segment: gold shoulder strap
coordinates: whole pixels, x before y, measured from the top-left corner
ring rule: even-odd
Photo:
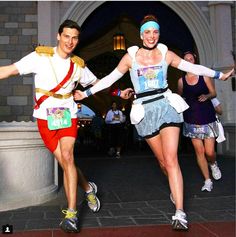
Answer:
[[[53,47],[43,46],[37,46],[35,50],[36,52],[37,53],[41,55],[43,54],[49,56],[53,56],[54,52]]]
[[[78,65],[83,68],[85,67],[85,63],[83,59],[75,55],[72,55],[71,58],[72,62]]]

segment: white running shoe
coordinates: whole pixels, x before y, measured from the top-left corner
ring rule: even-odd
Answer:
[[[185,212],[184,212],[181,210],[176,210],[176,212],[174,216],[172,216],[172,228],[175,230],[180,230],[187,231],[188,229],[188,223]]]
[[[216,180],[217,180],[221,179],[222,175],[217,163],[216,161],[213,165],[210,165],[210,166],[212,173],[212,177]]]
[[[208,180],[205,180],[203,187],[202,186],[201,191],[205,191],[205,190],[209,192],[213,189],[213,181],[212,183],[211,179],[206,179]]]
[[[89,184],[92,189],[90,192],[86,193],[85,194],[88,206],[94,213],[99,211],[100,209],[100,202],[97,196],[96,195],[97,191],[97,187],[95,183],[91,182],[89,182]]]

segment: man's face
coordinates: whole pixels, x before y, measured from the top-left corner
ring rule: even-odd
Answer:
[[[117,109],[117,105],[114,101],[112,104],[112,109],[115,110]]]
[[[77,29],[73,28],[64,28],[62,33],[57,35],[58,45],[58,49],[60,54],[63,54],[60,56],[65,56],[71,54],[79,42],[79,33]]]

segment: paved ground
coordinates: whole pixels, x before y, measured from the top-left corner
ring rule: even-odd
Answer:
[[[145,150],[128,151],[119,159],[112,158],[98,152],[83,152],[83,150],[76,152],[77,163],[89,180],[95,181],[99,189],[99,197],[102,203],[102,207],[99,213],[95,214],[91,213],[83,199],[82,190],[79,190],[79,208],[81,229],[85,232],[91,229],[91,236],[106,236],[106,234],[96,235],[92,235],[94,228],[100,231],[107,228],[125,227],[138,228],[143,228],[147,227],[154,228],[158,226],[167,226],[168,231],[171,231],[170,221],[175,209],[169,198],[169,190],[166,178],[161,172],[153,155],[149,151]],[[218,157],[218,163],[222,171],[222,179],[218,181],[214,181],[214,187],[213,191],[209,193],[200,191],[203,181],[199,171],[193,154],[184,155],[182,154],[179,159],[184,178],[185,192],[185,207],[191,227],[197,228],[195,224],[200,225],[207,225],[212,223],[219,228],[223,222],[222,228],[229,231],[223,237],[231,237],[235,236],[235,157]],[[42,205],[25,208],[12,211],[0,212],[0,226],[8,224],[13,226],[15,234],[19,234],[23,231],[31,236],[39,236],[35,233],[45,233],[40,236],[63,236],[60,234],[56,235],[59,223],[62,216],[61,209],[66,207],[65,199],[63,189],[61,188],[56,199]],[[199,237],[212,236],[220,236],[211,231],[213,235],[198,235]],[[164,236],[184,236],[176,234]],[[47,235],[47,231],[54,231]],[[39,232],[27,232],[35,230]],[[90,236],[89,234],[79,236]],[[231,227],[226,227],[228,223]],[[150,234],[142,236],[152,236]]]

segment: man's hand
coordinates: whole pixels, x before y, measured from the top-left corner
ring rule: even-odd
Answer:
[[[121,97],[123,99],[130,99],[134,94],[134,90],[132,88],[128,88],[124,90],[121,90],[120,98]]]
[[[75,101],[80,100],[82,100],[87,97],[85,94],[85,92],[79,90],[75,90],[74,93],[74,95],[73,96]]]
[[[219,79],[225,81],[226,80],[231,76],[235,74],[234,68],[233,68],[228,72],[223,74],[223,76]]]

